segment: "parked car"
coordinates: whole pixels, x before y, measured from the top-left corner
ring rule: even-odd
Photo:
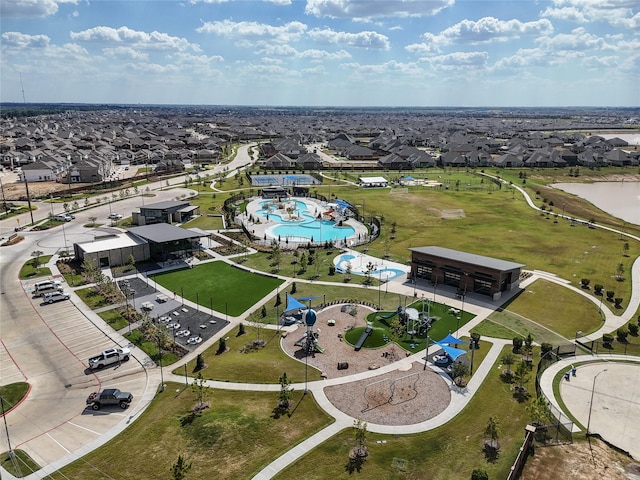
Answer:
[[[123,215],[118,213],[113,213],[109,214],[108,218],[114,220],[119,220],[123,218]]]
[[[68,222],[75,218],[70,215],[66,214],[58,214],[60,215],[56,215],[52,218],[56,221]]]
[[[58,301],[67,300],[71,297],[70,296],[67,292],[63,291],[55,291],[57,292],[53,292],[45,294],[43,299],[45,303],[50,304]]]

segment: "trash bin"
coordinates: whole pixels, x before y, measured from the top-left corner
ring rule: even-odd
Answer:
[[[564,375],[564,377],[566,381],[570,381],[570,373],[568,372],[567,371]]]
[[[348,369],[348,362],[338,362],[338,363],[337,367],[339,371],[340,370]]]

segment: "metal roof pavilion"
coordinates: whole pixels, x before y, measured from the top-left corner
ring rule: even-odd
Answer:
[[[198,238],[206,236],[196,232],[164,223],[159,223],[155,224],[130,228],[129,232],[139,237],[156,243],[160,243],[187,239]]]
[[[409,248],[410,251],[430,255],[437,257],[474,265],[482,265],[496,270],[505,271],[516,269],[526,265],[517,263],[470,253],[437,246],[429,246],[427,247],[421,247]]]

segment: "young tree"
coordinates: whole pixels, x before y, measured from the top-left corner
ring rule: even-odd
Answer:
[[[544,425],[549,415],[549,404],[546,399],[542,396],[538,396],[535,400],[532,401],[530,405],[526,407],[526,410],[529,415],[532,424],[539,426]]]
[[[186,474],[190,471],[192,466],[191,462],[187,463],[186,459],[181,455],[179,455],[175,464],[171,468],[171,472],[174,480],[183,480],[186,478]]]
[[[196,362],[195,369],[196,372],[201,370],[205,368],[205,364],[204,359],[201,353],[199,353],[196,358]]]
[[[303,273],[306,271],[307,263],[307,258],[304,252],[301,254],[300,261],[300,272]]]
[[[278,409],[287,413],[290,407],[293,389],[290,384],[290,382],[285,371],[279,378],[280,387]]]
[[[499,437],[499,423],[498,419],[493,417],[489,417],[484,433],[488,439],[485,442],[485,448],[489,448],[493,450],[500,450]]]
[[[469,374],[470,370],[468,366],[464,363],[460,362],[454,362],[452,369],[452,377],[456,385],[461,387],[466,385],[465,377]]]
[[[282,304],[282,301],[280,293],[278,292],[276,296],[276,300],[274,306],[275,307],[277,307]]]
[[[209,391],[209,387],[206,386],[204,382],[205,382],[201,372],[198,373],[192,384],[192,391],[197,401],[194,411],[199,412],[209,407],[209,403],[207,402]]]
[[[528,382],[529,378],[530,369],[528,364],[524,361],[520,361],[517,365],[514,373],[514,377],[518,385],[519,392],[523,392],[527,389],[523,385]]]
[[[504,377],[510,382],[511,379],[515,373],[511,370],[511,366],[515,363],[515,356],[510,352],[506,352],[501,359],[502,364],[507,367],[503,372]]]
[[[37,250],[32,252],[29,254],[33,257],[32,264],[33,268],[37,271],[41,263],[40,257],[44,254],[43,253],[42,251]]]
[[[371,283],[371,275],[375,268],[374,264],[370,261],[366,266],[364,271],[365,275],[365,284],[368,285]]]
[[[622,263],[619,263],[616,270],[616,278],[618,281],[622,281],[624,278],[625,267],[624,266]]]
[[[297,287],[296,282],[292,282],[291,287],[291,295],[294,295],[297,291]]]
[[[227,348],[226,343],[226,339],[223,337],[222,336],[219,340],[219,344],[218,348],[216,352],[216,355],[219,355],[226,352]]]
[[[364,458],[368,456],[367,437],[367,423],[359,419],[354,421],[354,426],[355,444],[352,450],[352,457],[359,458]]]
[[[97,217],[95,216],[90,216],[89,219],[92,226],[94,226],[96,225]]]

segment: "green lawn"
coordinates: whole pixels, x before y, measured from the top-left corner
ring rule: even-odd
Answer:
[[[506,477],[523,440],[525,426],[529,420],[525,410],[529,402],[520,403],[512,396],[511,385],[501,382],[499,369],[494,366],[486,380],[466,408],[446,425],[421,434],[393,436],[369,433],[367,437],[370,454],[359,473],[349,474],[346,468],[349,450],[354,445],[354,435],[351,429],[345,430],[317,447],[274,478],[281,480],[296,479],[347,479],[353,477],[383,479],[433,478],[441,480],[457,480],[470,478],[473,469],[481,468],[487,471],[490,479],[502,479]],[[490,415],[497,418],[500,423],[500,441],[502,448],[495,462],[486,460],[482,451],[483,432]],[[534,390],[533,371],[527,386],[530,392]],[[405,460],[403,471],[397,467],[397,459]],[[482,343],[481,351],[488,348],[486,341]]]
[[[100,294],[92,287],[76,290],[75,292],[87,306],[93,310],[110,305],[106,298]]]
[[[115,308],[98,313],[98,316],[101,318],[112,328],[117,331],[129,325],[129,322],[121,315],[120,308]]]
[[[124,335],[125,338],[143,350],[155,363],[159,365],[161,360],[164,367],[172,364],[179,360],[179,357],[171,352],[163,351],[161,357],[158,346],[155,342],[147,340],[138,329]]]
[[[0,466],[16,477],[21,478],[42,468],[24,451],[16,448],[13,452],[14,453],[20,470],[19,472],[15,469],[14,464],[7,452],[2,452],[2,461]]]
[[[35,270],[33,263],[33,258],[29,260],[22,266],[20,270],[19,277],[22,280],[51,275],[51,271],[48,267],[44,266],[49,262],[52,256],[50,255],[40,255],[39,267]]]
[[[186,479],[218,478],[228,480],[251,478],[268,463],[310,435],[331,423],[332,419],[318,408],[311,394],[303,395],[301,391],[294,392],[292,415],[274,415],[278,399],[278,392],[254,392],[213,390],[206,393],[212,407],[190,420],[188,415],[195,404],[195,396],[190,390],[182,391],[184,385],[168,382],[165,392],[158,394],[149,407],[133,424],[108,444],[55,473],[50,478],[60,480],[82,480],[94,478],[127,478],[141,480],[171,478],[170,469],[181,454],[193,465]]]
[[[245,327],[246,333],[241,336],[237,336],[238,328],[233,329],[229,334],[226,343],[228,351],[217,356],[218,342],[202,353],[204,362],[209,366],[200,371],[205,379],[235,382],[266,383],[277,383],[280,376],[285,372],[290,380],[295,383],[304,381],[305,375],[305,364],[291,358],[280,349],[279,334],[275,331],[262,328]],[[267,342],[265,347],[248,353],[241,353],[241,349],[259,338]],[[309,371],[309,380],[320,380],[320,372],[312,367]],[[195,360],[188,363],[187,368],[188,375],[192,376],[195,365]],[[172,372],[181,375],[185,374],[183,368],[179,368]]]
[[[29,389],[29,384],[25,382],[18,382],[14,383],[0,386],[0,397],[3,402],[3,407],[4,411],[8,411],[20,401],[26,394]]]
[[[230,315],[237,316],[249,309],[266,295],[281,285],[282,281],[276,278],[251,273],[219,261],[196,265],[194,268],[181,270],[152,276],[153,280],[164,287],[180,295],[184,294],[184,298],[196,302],[205,307],[210,307],[212,301],[213,309],[219,312],[226,312]]]

